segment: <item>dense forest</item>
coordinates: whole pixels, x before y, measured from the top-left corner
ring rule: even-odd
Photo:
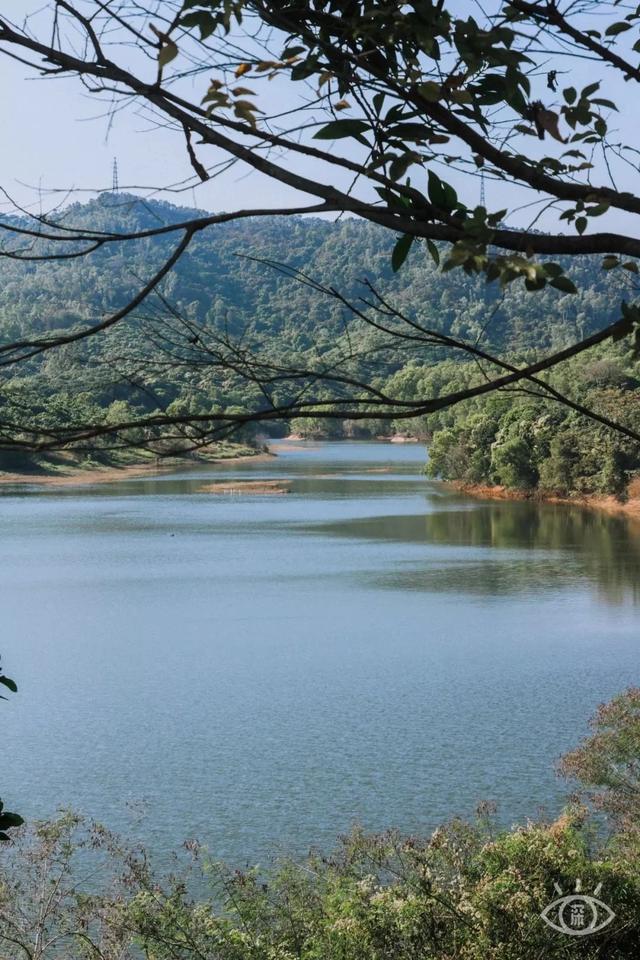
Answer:
[[[512,490],[533,491],[545,496],[612,494],[622,500],[626,499],[635,474],[640,468],[640,451],[637,444],[565,407],[528,393],[501,393],[482,401],[473,401],[452,411],[436,425],[431,446],[428,473],[473,485],[501,485]],[[617,356],[602,355],[582,364],[573,364],[560,376],[554,378],[555,383],[561,382],[566,393],[592,410],[636,428],[640,426],[639,365],[621,354]],[[467,376],[473,376],[476,372],[468,369]]]
[[[504,288],[458,271],[443,273],[418,244],[398,274],[390,266],[395,237],[377,225],[352,219],[336,222],[315,218],[288,217],[223,223],[199,235],[157,293],[110,333],[47,353],[44,357],[4,368],[1,403],[6,418],[24,409],[40,427],[61,421],[82,422],[100,415],[108,424],[138,413],[243,409],[261,400],[255,386],[212,365],[189,361],[181,318],[228,340],[286,358],[327,356],[348,338],[356,371],[397,399],[438,396],[442,391],[479,382],[489,372],[460,353],[446,356],[441,348],[399,342],[379,354],[375,332],[348,313],[343,303],[280,271],[276,264],[283,263],[355,300],[366,294],[365,279],[396,308],[439,331],[519,363],[593,332],[612,320],[629,277],[601,270],[599,259],[563,265],[578,287],[578,294],[566,294],[549,287],[532,295],[520,280]],[[534,390],[504,392],[415,421],[299,421],[281,426],[307,436],[379,436],[399,432],[432,437],[430,469],[433,474],[472,483],[494,483],[561,494],[608,491],[623,496],[640,458],[633,444],[558,404],[542,398]],[[171,235],[110,245],[79,259],[40,261],[0,259],[0,337],[5,343],[27,335],[73,329],[119,308],[157,268],[176,241]],[[640,413],[636,390],[640,369],[625,342],[601,349],[585,361],[568,364],[548,381],[572,398],[638,428]],[[61,221],[67,226],[96,230],[132,231],[187,219],[197,211],[123,194],[106,193],[91,202],[67,206]],[[20,467],[20,458],[5,452],[1,465],[6,469]],[[4,234],[4,250],[12,250],[11,234]],[[247,428],[240,439],[252,439]]]
[[[336,222],[309,217],[255,218],[219,225],[199,235],[165,283],[163,294],[199,320],[225,325],[235,334],[282,336],[294,348],[322,347],[343,330],[344,308],[257,260],[283,262],[339,289],[348,298],[363,294],[362,280],[368,279],[399,308],[411,310],[417,318],[437,324],[440,331],[506,351],[555,348],[566,343],[568,338],[587,334],[616,318],[615,294],[624,294],[624,278],[599,270],[599,259],[562,264],[580,289],[578,295],[567,295],[549,287],[532,297],[520,282],[508,286],[502,296],[499,286],[457,271],[443,274],[419,245],[401,271],[393,274],[390,255],[396,239],[388,230],[364,221],[349,219]],[[155,237],[103,248],[83,259],[40,263],[3,259],[0,268],[0,331],[5,339],[25,333],[58,330],[116,308],[146,279],[176,241],[170,237]],[[89,203],[69,205],[62,220],[66,226],[127,232],[185,220],[203,211],[107,192]],[[13,241],[5,235],[4,248],[10,248]]]

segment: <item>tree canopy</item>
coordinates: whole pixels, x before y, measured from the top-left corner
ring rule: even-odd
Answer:
[[[251,209],[239,207],[133,231],[82,229],[64,215],[36,215],[30,224],[5,218],[1,255],[18,260],[91,258],[106,248],[160,235],[172,240],[164,260],[118,308],[63,332],[15,339],[0,345],[0,362],[7,367],[113,329],[146,303],[201,233],[233,220],[304,213],[358,216],[391,230],[395,237],[391,268],[401,270],[411,248],[421,244],[443,271],[458,269],[504,286],[517,283],[533,294],[548,286],[565,295],[577,289],[562,257],[599,256],[598,269],[627,278],[615,287],[617,315],[593,333],[524,365],[514,365],[484,349],[480,338],[451,337],[421,323],[371,286],[361,298],[348,298],[335,286],[298,273],[296,277],[391,339],[405,338],[473,356],[489,370],[486,383],[469,389],[483,393],[525,382],[558,401],[540,376],[559,363],[605,341],[636,335],[640,313],[634,301],[640,244],[634,225],[640,202],[634,193],[638,154],[634,139],[632,87],[640,79],[638,27],[640,13],[617,4],[512,2],[470,15],[467,5],[450,2],[248,2],[52,0],[45,10],[17,25],[0,16],[0,53],[23,62],[26,72],[46,77],[71,76],[112,110],[142,105],[174,133],[197,182],[247,169],[290,190],[292,205]],[[223,361],[257,388],[261,398],[240,412],[169,418],[164,414],[109,425],[121,437],[134,426],[152,440],[169,427],[197,429],[198,440],[231,433],[249,423],[294,416],[388,418],[429,413],[477,394],[468,390],[415,398],[405,407],[371,389],[370,380],[353,375],[348,354],[306,357],[296,364],[236,347]],[[27,424],[15,424],[10,442],[28,447],[85,441],[96,434],[89,421],[77,435],[43,435]],[[501,209],[486,209],[482,184],[499,185]],[[607,424],[638,440],[635,431],[611,418]]]

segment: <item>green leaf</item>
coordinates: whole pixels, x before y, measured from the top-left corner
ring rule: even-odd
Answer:
[[[440,84],[433,81],[428,81],[423,83],[418,87],[418,91],[422,97],[430,102],[437,102],[440,98],[442,94],[442,89]]]
[[[397,272],[405,262],[415,238],[409,234],[405,234],[399,238],[395,245],[392,254],[391,263],[393,272]]]
[[[454,210],[458,202],[457,194],[451,185],[443,181],[430,169],[428,172],[428,193],[430,201],[438,208],[448,211]]]
[[[411,152],[409,152],[401,156],[396,157],[391,163],[389,167],[389,176],[391,180],[396,181],[402,178],[410,166],[420,159],[417,155]]]
[[[604,137],[607,131],[607,125],[605,121],[599,116],[594,123],[594,129],[597,134],[602,138]]]
[[[430,169],[428,172],[428,192],[429,200],[436,206],[441,208],[445,206],[445,194],[443,184],[439,177]]]
[[[604,257],[602,264],[602,268],[605,270],[609,270],[613,269],[619,265],[620,261],[618,257],[612,255]]]
[[[567,103],[572,104],[575,102],[577,95],[577,90],[573,87],[567,87],[563,92],[564,98]]]
[[[473,97],[470,91],[463,89],[453,90],[450,94],[450,98],[452,102],[459,104],[468,104],[473,102]]]
[[[205,40],[214,32],[217,25],[217,21],[215,17],[209,13],[205,12],[188,13],[180,19],[180,25],[188,29],[194,27],[198,27],[200,31],[200,39]]]
[[[16,814],[8,812],[0,813],[0,830],[5,830],[20,826],[24,823],[23,818]]]
[[[583,216],[576,218],[575,225],[578,233],[581,235],[583,234],[588,224],[587,218]]]
[[[329,140],[339,139],[351,136],[361,140],[363,133],[369,130],[369,124],[363,120],[353,119],[340,119],[331,122],[314,134],[314,139]]]
[[[178,46],[171,40],[167,40],[162,46],[159,53],[158,60],[159,67],[162,68],[172,61],[178,54]]]
[[[605,33],[606,36],[615,36],[630,29],[632,25],[624,21],[620,21],[610,25],[606,30]]]
[[[565,293],[573,294],[577,293],[577,289],[574,283],[568,278],[564,276],[560,276],[551,279],[549,282],[551,286]]]
[[[16,683],[11,679],[5,676],[0,676],[0,683],[7,687],[10,690],[15,693],[16,693],[18,689]]]
[[[372,101],[375,112],[379,115],[382,109],[383,104],[385,99],[386,94],[381,92],[374,95]]]
[[[597,204],[593,207],[589,208],[586,212],[589,217],[601,216],[609,210],[610,206],[607,202]]]
[[[429,127],[423,124],[414,122],[402,122],[390,127],[387,131],[387,135],[414,142],[417,141],[424,141],[428,139],[430,135]]]
[[[281,54],[279,59],[284,60],[293,57],[299,56],[300,54],[304,53],[307,48],[303,46],[296,46],[290,47],[284,49]]]
[[[588,98],[599,89],[601,83],[597,82],[586,86],[582,91],[581,95],[581,99],[586,99]]]
[[[557,263],[553,262],[549,262],[542,265],[546,276],[551,278],[555,278],[563,274],[563,269],[561,265]]]
[[[606,107],[618,112],[618,108],[616,104],[612,101],[608,99],[602,98],[593,98],[590,103]]]
[[[438,248],[435,243],[431,240],[427,238],[427,248],[436,266],[439,266],[440,262],[440,254]]]

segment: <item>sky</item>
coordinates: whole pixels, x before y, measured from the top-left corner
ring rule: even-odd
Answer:
[[[25,66],[0,55],[0,120],[5,148],[0,152],[0,184],[20,203],[37,211],[41,197],[45,210],[65,197],[68,189],[95,191],[111,188],[113,161],[117,157],[120,189],[149,193],[157,186],[180,182],[193,175],[184,147],[184,141],[173,132],[158,128],[150,119],[129,109],[109,118],[107,101],[90,96],[74,78],[40,78]],[[227,210],[237,206],[260,207],[314,202],[289,189],[238,166],[223,179],[211,181],[179,193],[161,192],[156,195],[171,202],[213,210]],[[26,11],[42,8],[42,0],[0,0],[0,13],[19,25]],[[207,87],[206,76],[199,76],[186,88],[198,103]],[[272,85],[269,92],[279,101],[278,85]],[[202,159],[211,160],[211,150]],[[49,193],[53,189],[62,190],[60,194]]]
[[[21,204],[37,212],[41,206],[45,211],[66,200],[69,188],[81,192],[74,197],[88,198],[93,192],[111,188],[113,159],[117,156],[120,188],[213,211],[310,203],[314,201],[239,165],[223,177],[179,192],[155,191],[160,186],[180,182],[192,175],[181,136],[155,125],[149,117],[129,109],[110,117],[107,103],[89,95],[74,78],[35,78],[26,67],[0,56],[0,118],[5,148],[0,153],[0,185]],[[525,198],[511,185],[486,182],[487,205],[494,210]],[[45,0],[0,0],[0,13],[19,24],[27,11],[41,9]],[[614,79],[613,93],[632,118],[636,115],[637,88]],[[612,214],[598,220],[597,229],[633,229],[621,214]],[[199,102],[208,80],[205,75],[198,75],[183,91]],[[289,105],[277,80],[268,86],[269,96],[276,109]],[[586,62],[578,70],[577,81],[587,83],[596,78],[593,64]],[[621,172],[621,187],[635,190],[635,181],[630,171]],[[201,158],[206,164],[214,160],[212,148],[200,148]],[[345,188],[349,179],[338,173],[332,181]],[[302,170],[313,177],[316,167],[308,160]],[[533,138],[529,138],[532,152],[544,148]],[[529,221],[530,211],[522,214],[519,222]],[[7,202],[0,209],[9,210]],[[471,11],[475,3],[466,4]]]

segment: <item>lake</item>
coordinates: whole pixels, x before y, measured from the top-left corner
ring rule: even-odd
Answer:
[[[496,800],[504,823],[560,809],[565,785],[554,776],[554,760],[587,731],[587,719],[598,702],[639,681],[640,613],[640,536],[627,521],[572,506],[473,500],[423,478],[423,447],[377,443],[284,443],[273,460],[191,468],[149,478],[83,487],[3,489],[0,495],[3,665],[21,691],[0,707],[4,734],[0,781],[6,805],[29,817],[49,815],[60,805],[70,805],[163,851],[193,836],[205,841],[216,855],[235,863],[263,861],[270,853],[303,852],[312,844],[328,847],[356,821],[371,829],[428,830],[455,814],[470,815],[479,801]],[[289,495],[212,495],[201,487],[217,479],[291,479]]]

